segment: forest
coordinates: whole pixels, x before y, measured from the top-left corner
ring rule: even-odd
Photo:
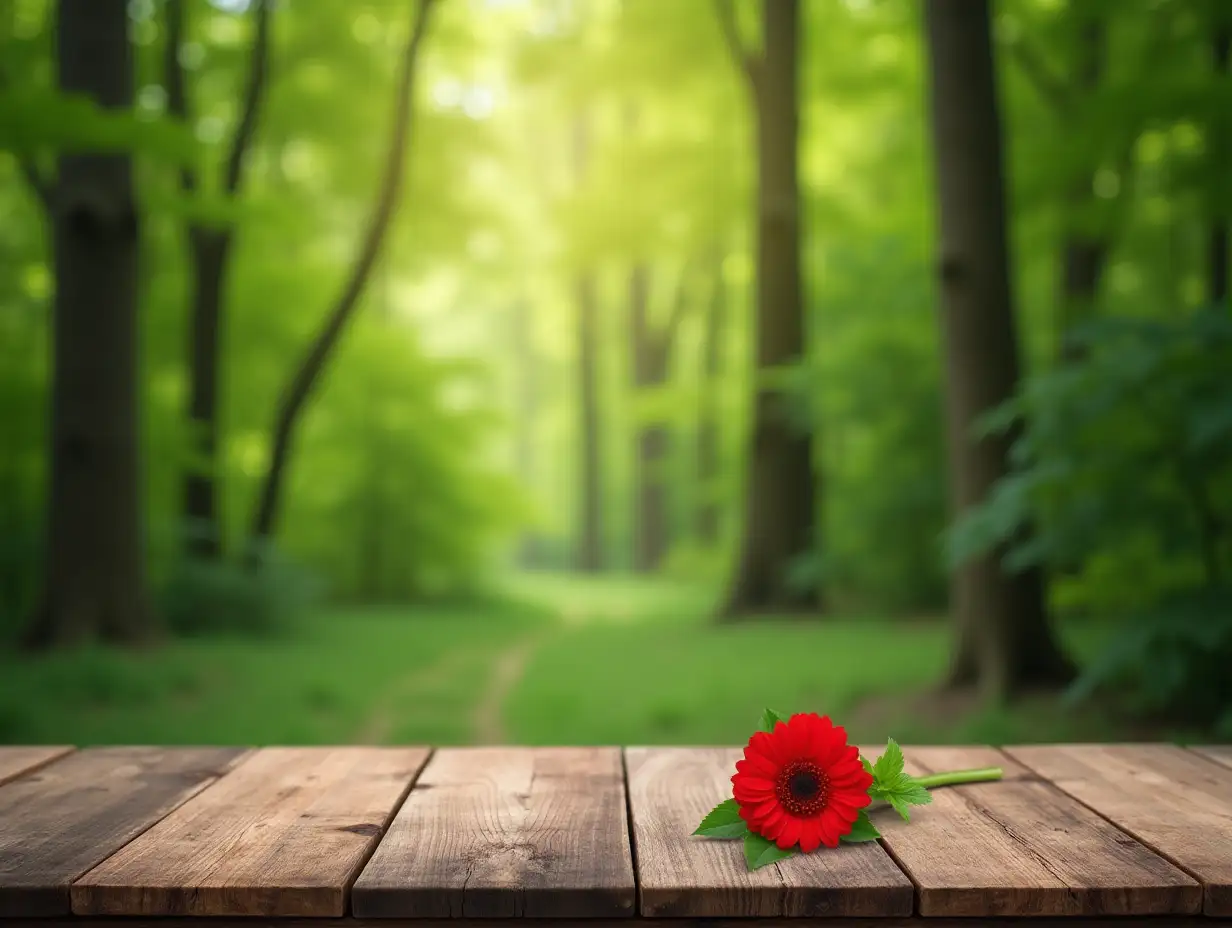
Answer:
[[[641,743],[735,739],[763,704],[851,713],[853,730],[944,740],[1232,736],[1232,242],[1232,4],[1222,0],[34,0],[4,0],[0,23],[0,742],[477,741]]]

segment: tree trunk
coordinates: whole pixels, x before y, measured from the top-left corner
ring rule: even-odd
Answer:
[[[807,344],[802,297],[800,212],[798,182],[798,82],[799,0],[762,0],[765,53],[754,70],[758,160],[756,346],[757,371],[762,372],[801,361]],[[812,438],[789,420],[788,403],[779,391],[757,387],[752,417],[742,545],[736,571],[719,617],[727,620],[763,612],[819,608],[819,592],[790,586],[787,572],[796,559],[808,553],[815,542],[815,477],[812,465]]]
[[[1214,306],[1229,302],[1229,216],[1232,212],[1232,188],[1227,177],[1229,165],[1232,161],[1232,123],[1226,114],[1211,127],[1211,165],[1219,175],[1215,212],[1209,232],[1208,259],[1208,300]],[[1226,82],[1230,73],[1230,53],[1232,49],[1232,21],[1226,19],[1216,24],[1212,45],[1213,66],[1217,76]]]
[[[577,304],[576,359],[579,460],[579,501],[576,564],[581,572],[599,572],[603,566],[603,525],[600,417],[599,413],[597,332],[598,322],[598,300],[596,279],[592,270],[583,268],[577,275],[575,282],[575,296]],[[588,175],[590,155],[589,127],[586,113],[580,113],[575,120],[573,128],[573,159],[575,182],[579,190],[584,184]]]
[[[183,515],[187,532],[186,553],[195,558],[214,559],[221,555],[223,539],[219,501],[219,433],[218,407],[222,300],[231,242],[229,234],[194,228],[190,232],[193,273],[193,291],[189,351],[189,412],[190,445],[193,459],[184,477]]]
[[[224,535],[219,501],[222,481],[221,434],[218,418],[218,396],[225,286],[234,236],[232,228],[211,229],[192,222],[188,228],[188,259],[192,268],[192,318],[188,334],[188,442],[192,460],[184,475],[182,519],[186,530],[185,551],[187,556],[211,561],[222,555]],[[256,125],[269,74],[270,40],[270,0],[256,0],[253,5],[256,19],[248,82],[223,171],[222,188],[225,196],[238,197],[246,157],[256,132]],[[186,0],[168,0],[162,76],[168,92],[168,111],[182,122],[191,123],[186,74],[180,59],[184,45]],[[190,195],[198,189],[197,172],[185,165],[180,171],[180,189]]]
[[[946,355],[945,405],[951,512],[955,519],[984,500],[993,484],[1007,473],[1010,437],[972,438],[977,417],[1012,396],[1018,377],[1018,351],[1012,303],[1000,125],[987,0],[925,0],[936,180],[939,200],[939,275],[942,337]],[[1046,617],[1041,574],[1034,569],[1011,575],[1001,567],[1002,551],[969,561],[952,574],[951,603],[957,628],[953,682],[961,682],[973,670],[984,694],[998,699],[1028,686],[1060,683],[1073,672],[1054,639]]]
[[[1063,207],[1066,230],[1061,256],[1059,299],[1060,309],[1059,329],[1061,361],[1077,362],[1085,356],[1085,349],[1073,338],[1072,330],[1093,316],[1107,260],[1109,244],[1107,235],[1080,228],[1073,215],[1075,210],[1090,209],[1095,200],[1095,173],[1083,168],[1068,187]],[[1107,28],[1103,20],[1093,19],[1082,24],[1073,80],[1074,92],[1087,98],[1096,91],[1103,79],[1107,54]]]
[[[188,352],[189,384],[188,415],[191,462],[183,477],[182,516],[186,532],[185,553],[190,557],[211,560],[221,556],[224,540],[220,509],[222,465],[220,461],[219,384],[222,359],[220,350],[226,280],[234,237],[233,229],[212,229],[193,223],[188,228],[189,256],[193,282]],[[232,137],[222,179],[223,194],[233,198],[239,194],[245,160],[255,134],[260,104],[264,96],[268,73],[270,0],[257,0],[253,5],[256,20],[249,75],[240,115]],[[191,123],[186,76],[181,60],[185,30],[185,0],[168,0],[166,7],[166,35],[163,65],[169,113],[186,123]],[[180,169],[180,187],[185,194],[194,194],[199,184],[195,170],[187,166]]]
[[[578,569],[585,572],[599,572],[603,567],[602,523],[602,494],[597,372],[597,303],[596,282],[593,273],[583,271],[576,282],[576,296],[578,305],[577,356],[579,435],[581,448],[580,515],[580,533],[577,555]]]
[[[381,250],[388,227],[398,204],[406,161],[416,63],[435,0],[412,0],[413,22],[401,60],[393,118],[393,130],[382,180],[377,195],[372,216],[355,263],[341,293],[317,336],[289,384],[279,407],[273,433],[271,459],[260,492],[252,524],[248,560],[251,565],[258,564],[276,529],[286,474],[292,451],[293,438],[302,413],[360,299]]]
[[[31,648],[63,645],[95,637],[118,642],[136,642],[151,634],[151,620],[143,564],[142,497],[139,462],[139,359],[137,327],[139,222],[134,198],[131,155],[118,153],[73,153],[59,156],[57,181],[50,200],[55,288],[52,308],[54,325],[46,563],[41,600],[25,637]],[[84,94],[106,108],[128,108],[133,102],[134,71],[126,0],[60,0],[56,10],[58,88],[65,94]]]
[[[649,572],[659,568],[667,551],[669,534],[665,469],[669,452],[670,438],[667,426],[660,421],[638,422],[636,432],[634,570]],[[662,387],[667,379],[671,332],[658,332],[649,320],[649,270],[645,264],[636,264],[630,272],[628,286],[634,394]]]
[[[722,367],[722,344],[726,326],[727,302],[721,255],[712,268],[712,294],[704,330],[699,417],[697,436],[697,477],[701,500],[696,513],[696,531],[699,541],[707,545],[715,545],[719,540],[721,524],[720,509],[716,487],[720,470],[720,427],[721,413],[718,388]]]
[[[511,315],[511,339],[515,370],[515,425],[514,446],[515,468],[524,486],[530,488],[535,485],[537,466],[535,425],[538,401],[537,366],[539,362],[534,343],[534,310],[530,301],[523,297],[514,302]],[[520,540],[517,560],[523,567],[535,567],[539,560],[539,543],[533,529],[528,529]]]

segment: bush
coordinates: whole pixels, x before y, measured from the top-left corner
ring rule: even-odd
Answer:
[[[1145,714],[1165,714],[1212,729],[1220,739],[1232,737],[1232,623],[1232,587],[1169,596],[1146,611],[1132,615],[1113,643],[1091,663],[1067,695],[1072,704],[1084,702],[1100,691],[1120,691],[1132,709]]]
[[[42,571],[42,546],[32,526],[20,523],[0,523],[0,647],[17,640],[24,624],[29,618],[39,592],[38,585]]]
[[[997,484],[986,502],[951,530],[951,556],[956,562],[977,553],[1003,549],[1009,570],[1036,563],[1064,575],[1064,600],[1089,615],[1114,615],[1125,623],[1113,646],[1088,668],[1073,694],[1080,699],[1109,688],[1125,693],[1136,706],[1213,726],[1232,718],[1232,693],[1226,668],[1232,665],[1232,620],[1227,513],[1232,506],[1232,335],[1232,320],[1224,310],[1207,310],[1176,321],[1104,318],[1081,333],[1085,359],[1029,380],[1020,395],[988,418],[985,429],[1022,428],[1013,448],[1013,472]]]
[[[274,556],[266,556],[257,570],[228,561],[183,560],[173,567],[161,591],[160,609],[163,622],[170,631],[185,636],[224,634],[272,635],[287,631],[297,617],[314,604],[320,594],[319,584],[306,572]]]

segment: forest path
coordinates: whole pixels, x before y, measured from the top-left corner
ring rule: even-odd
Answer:
[[[474,743],[487,745],[506,744],[508,739],[503,717],[505,702],[522,678],[535,651],[541,643],[543,635],[526,638],[501,652],[491,669],[487,685],[471,716],[471,726]]]
[[[352,743],[377,745],[390,743],[398,727],[405,725],[409,716],[432,714],[440,711],[440,692],[457,688],[459,678],[469,680],[479,697],[468,714],[469,742],[476,744],[504,744],[508,740],[503,717],[505,701],[521,680],[534,652],[547,635],[540,632],[517,639],[498,651],[477,656],[463,647],[452,651],[427,668],[415,670],[397,679],[380,693],[352,739]]]
[[[457,675],[469,672],[474,659],[463,650],[454,650],[428,667],[410,672],[396,679],[380,693],[351,741],[356,744],[377,745],[390,743],[396,728],[409,713],[418,714],[434,710],[431,704],[433,691],[447,688]]]
[[[468,690],[479,695],[466,713],[469,743],[499,745],[509,741],[503,718],[505,702],[520,682],[535,652],[542,643],[567,624],[578,621],[579,616],[555,609],[545,611],[544,626],[529,631],[494,650],[483,649],[478,652],[462,643],[425,668],[418,668],[396,679],[380,692],[358,728],[351,742],[359,744],[388,744],[412,716],[431,716],[448,709],[453,712],[458,690]]]
[[[441,714],[465,714],[467,731],[458,734],[469,743],[497,745],[510,742],[504,719],[505,704],[523,680],[540,646],[580,625],[599,623],[625,624],[654,613],[653,604],[662,600],[659,584],[629,585],[629,581],[542,577],[528,578],[508,590],[511,600],[532,606],[542,617],[541,622],[498,646],[477,648],[464,640],[427,667],[414,670],[388,684],[377,696],[357,730],[355,744],[388,744],[404,729],[413,730],[417,716],[429,731]]]

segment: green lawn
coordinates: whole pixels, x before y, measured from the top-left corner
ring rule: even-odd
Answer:
[[[374,609],[332,609],[306,619],[294,637],[267,640],[213,639],[177,642],[152,652],[130,654],[98,649],[34,659],[0,659],[0,742],[217,744],[222,743],[335,743],[359,740],[466,743],[470,738],[468,713],[496,655],[537,624],[525,609]]]
[[[456,744],[496,738],[526,744],[742,743],[765,705],[785,711],[814,710],[833,714],[860,740],[932,742],[1106,739],[1125,735],[1105,717],[1060,710],[1053,698],[1034,699],[1011,711],[983,712],[918,699],[944,673],[949,637],[944,623],[867,618],[769,621],[717,628],[707,620],[708,595],[694,588],[649,580],[521,577],[509,581],[507,602],[448,608],[329,609],[307,618],[292,638],[260,640],[224,638],[175,642],[152,652],[127,653],[98,649],[41,657],[0,657],[0,743],[407,743]],[[1093,630],[1067,634],[1067,642],[1078,654],[1087,654],[1100,638]]]

